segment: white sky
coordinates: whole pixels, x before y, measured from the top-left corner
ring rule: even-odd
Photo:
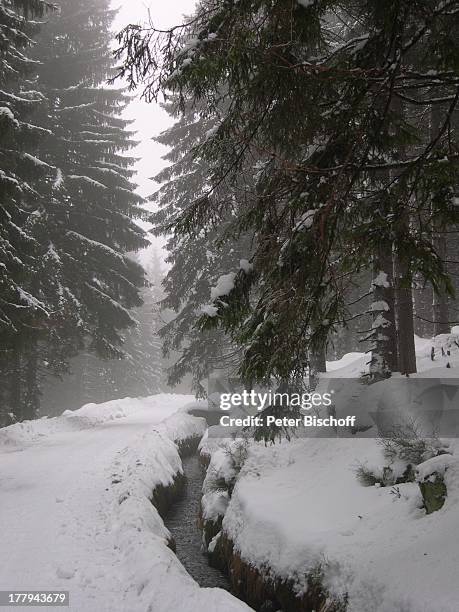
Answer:
[[[156,188],[156,183],[148,179],[157,174],[165,165],[161,157],[168,149],[150,140],[156,135],[171,125],[171,120],[158,104],[152,103],[148,104],[137,97],[129,107],[126,114],[127,118],[136,120],[131,128],[138,132],[136,139],[142,142],[132,154],[141,158],[137,166],[138,175],[135,180],[139,185],[139,193],[143,196],[149,196]],[[147,20],[149,10],[154,26],[166,28],[181,22],[183,15],[192,13],[195,5],[195,0],[113,0],[113,6],[120,9],[114,27],[116,32],[131,23],[141,23]],[[164,241],[151,237],[154,247],[160,249]],[[142,254],[142,260],[145,265],[148,260],[148,250]]]

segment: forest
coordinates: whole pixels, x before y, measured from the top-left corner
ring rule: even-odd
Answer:
[[[138,20],[133,1],[89,0],[0,0],[0,376],[0,579],[0,606],[64,604],[79,612],[457,612],[459,599],[457,539],[459,512],[459,0],[183,0],[144,7]],[[139,161],[152,166],[150,196],[141,195]],[[143,133],[127,112],[141,102],[148,122]],[[137,157],[144,140],[154,141],[155,154]],[[187,14],[175,19],[178,4]]]
[[[177,376],[190,367],[199,385],[203,356],[220,333],[229,345],[220,358],[235,358],[239,373],[247,380],[300,384],[307,370],[324,371],[327,354],[339,357],[363,344],[370,356],[369,377],[384,378],[396,371],[408,375],[416,372],[414,333],[427,337],[449,332],[457,319],[458,242],[457,156],[458,152],[457,9],[456,2],[323,2],[319,1],[218,3],[203,1],[188,22],[165,31],[129,25],[119,36],[120,73],[150,101],[163,95],[178,118],[176,126],[161,138],[174,148],[174,165],[161,177],[167,182],[157,194],[161,210],[157,213],[158,231],[173,231],[170,249],[173,265],[165,283],[180,311],[166,335],[173,344],[185,329],[197,329],[175,370]],[[204,313],[196,324],[194,313],[197,307]],[[196,271],[183,282],[184,269]]]
[[[159,347],[176,356],[168,377],[171,385],[191,375],[195,393],[205,395],[205,380],[212,371],[236,372],[246,381],[276,380],[278,384],[303,385],[305,372],[326,370],[325,361],[359,349],[368,352],[372,379],[416,372],[414,334],[425,338],[449,332],[457,319],[458,252],[457,139],[457,20],[455,3],[278,2],[265,15],[263,2],[201,4],[190,21],[166,31],[133,25],[120,32],[115,55],[111,27],[115,12],[106,1],[52,4],[33,0],[2,3],[1,178],[1,323],[2,413],[4,423],[38,416],[42,388],[52,388],[54,379],[72,370],[78,401],[87,387],[122,385],[121,372],[138,379],[138,395],[159,386]],[[131,150],[136,139],[122,113],[130,98],[119,76],[149,101],[160,99],[175,123],[156,138],[169,148],[166,167],[155,179],[159,185],[150,198],[156,212],[149,213],[134,189]],[[167,273],[162,284],[161,262],[152,261],[148,279],[134,253],[148,244],[136,220],[151,220],[154,234],[168,236]],[[140,325],[156,329],[150,336],[138,332]],[[143,298],[152,303],[141,315]],[[156,297],[144,288],[153,282]],[[165,325],[159,310],[169,310]]]
[[[0,343],[0,369],[3,382],[0,394],[0,425],[54,413],[52,407],[62,408],[62,400],[76,408],[89,401],[101,401],[118,397],[121,384],[134,396],[145,395],[159,390],[159,345],[156,334],[159,320],[160,262],[153,259],[146,273],[137,262],[135,252],[149,244],[137,221],[147,216],[133,180],[135,134],[122,114],[130,100],[124,87],[110,87],[107,81],[114,73],[112,22],[116,13],[108,0],[63,1],[57,6],[43,0],[1,1],[0,6]],[[62,387],[52,394],[60,378],[67,382],[64,397]],[[46,409],[39,411],[44,392]]]

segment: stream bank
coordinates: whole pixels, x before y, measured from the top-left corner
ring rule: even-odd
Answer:
[[[222,527],[223,516],[219,516],[217,520],[206,520],[203,516],[201,504],[203,495],[202,488],[206,469],[211,457],[203,457],[197,453],[199,440],[184,440],[180,448],[184,474],[178,474],[170,487],[155,489],[152,501],[160,512],[165,524],[171,535],[169,545],[187,571],[200,586],[206,588],[218,587],[230,592],[258,612],[345,612],[346,603],[334,601],[329,598],[322,584],[323,574],[319,568],[308,576],[308,588],[306,593],[298,593],[294,581],[277,579],[269,568],[256,568],[243,559]],[[208,550],[207,554],[203,549],[203,539]]]
[[[176,555],[189,573],[201,587],[218,587],[229,591],[231,587],[229,579],[221,570],[210,566],[208,557],[202,549],[202,536],[198,522],[204,475],[197,453],[183,458],[184,480],[181,495],[176,499],[164,517],[164,521],[174,540]]]
[[[326,562],[319,558],[315,564],[298,565],[297,572],[285,571],[279,572],[268,562],[283,545],[282,533],[277,540],[278,548],[272,550],[273,540],[271,536],[270,509],[274,502],[269,495],[265,500],[264,508],[268,509],[266,522],[260,520],[261,507],[257,503],[261,496],[252,490],[259,482],[259,470],[263,463],[263,457],[257,462],[258,455],[249,459],[254,463],[248,475],[241,470],[246,467],[249,456],[249,447],[246,440],[236,440],[215,450],[202,445],[209,459],[201,506],[200,522],[210,564],[224,572],[230,578],[231,592],[258,612],[345,612],[347,607],[346,594],[342,597],[331,596],[326,587]],[[247,516],[246,511],[250,503],[255,503],[257,509]],[[269,469],[273,469],[273,453],[268,449]],[[241,501],[241,487],[243,487],[245,496]],[[284,562],[289,563],[287,552]],[[250,486],[246,485],[250,478]]]

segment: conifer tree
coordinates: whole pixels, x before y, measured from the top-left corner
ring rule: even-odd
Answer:
[[[242,260],[247,272],[250,268],[251,243],[247,235],[233,235],[232,224],[236,211],[241,204],[242,196],[236,188],[219,193],[219,206],[227,211],[219,220],[219,227],[194,232],[192,236],[184,236],[177,232],[170,233],[174,228],[174,220],[184,212],[191,201],[203,195],[210,168],[208,163],[195,160],[194,149],[204,144],[218,127],[218,115],[206,116],[204,109],[187,108],[182,116],[177,116],[176,105],[172,100],[163,106],[176,120],[174,125],[156,138],[157,142],[169,147],[170,151],[163,157],[170,164],[153,179],[161,186],[150,198],[159,210],[151,217],[156,235],[170,235],[167,245],[169,269],[163,283],[165,296],[161,303],[162,309],[170,309],[174,314],[160,331],[166,356],[179,355],[169,371],[168,383],[174,386],[190,373],[193,381],[193,388],[199,396],[204,394],[203,382],[212,371],[222,370],[228,373],[237,370],[239,355],[234,344],[223,330],[202,329],[198,324],[200,315],[204,312],[211,313],[214,307],[210,306],[212,289],[217,286],[220,277],[231,274],[240,269]]]
[[[159,295],[158,286],[163,278],[156,253],[153,253],[151,260],[146,267],[148,286],[143,289],[141,293],[143,304],[132,311],[132,315],[136,322],[134,326],[125,331],[124,336],[123,348],[124,358],[104,361],[94,355],[92,359],[95,367],[91,368],[92,389],[97,388],[101,380],[107,379],[106,389],[99,389],[104,395],[104,399],[112,399],[125,396],[136,397],[144,397],[161,392],[162,380],[161,343],[158,333],[161,324],[160,320]],[[101,376],[96,375],[101,371]]]
[[[136,143],[126,121],[121,115],[129,100],[125,92],[106,86],[106,81],[113,73],[110,29],[114,14],[107,0],[75,3],[63,0],[59,10],[49,16],[27,58],[19,49],[19,45],[28,46],[37,29],[37,21],[29,22],[27,16],[44,12],[45,2],[1,2],[1,16],[8,26],[1,33],[14,33],[13,45],[2,47],[3,72],[19,75],[17,92],[2,91],[0,120],[3,124],[0,161],[1,199],[7,199],[9,210],[3,208],[2,239],[2,261],[5,265],[3,325],[10,334],[3,344],[8,351],[5,360],[16,384],[9,394],[8,404],[17,419],[34,418],[38,413],[41,377],[67,372],[69,361],[80,351],[91,351],[104,358],[122,358],[123,329],[136,324],[130,310],[141,305],[140,291],[145,285],[144,270],[128,254],[148,244],[135,220],[144,214],[132,180],[134,159],[127,154]],[[28,81],[23,76],[26,67],[29,71]],[[21,123],[19,113],[29,118]],[[25,147],[26,138],[33,150]]]
[[[61,377],[60,382],[48,377],[44,380],[43,401],[50,414],[61,414],[64,405],[67,409],[76,409],[87,403],[98,403],[125,397],[143,397],[159,393],[163,387],[163,366],[161,356],[161,342],[157,333],[161,325],[159,306],[160,295],[161,271],[155,253],[146,268],[149,285],[142,290],[143,305],[132,310],[132,316],[136,321],[136,325],[124,331],[123,358],[105,359],[88,350],[84,350],[70,360],[68,370]]]
[[[48,102],[45,110],[37,109],[36,120],[50,129],[50,133],[40,144],[40,158],[54,169],[52,178],[48,182],[48,196],[42,207],[34,228],[34,234],[43,248],[42,265],[35,281],[39,293],[46,302],[54,302],[55,309],[49,329],[39,350],[46,353],[48,344],[59,358],[48,361],[51,373],[54,365],[64,370],[69,359],[82,349],[92,351],[104,358],[122,358],[123,329],[136,323],[129,310],[142,305],[139,290],[144,284],[143,269],[126,255],[147,245],[142,231],[134,221],[145,213],[139,206],[143,201],[135,192],[131,167],[135,160],[126,154],[136,144],[128,122],[120,116],[130,100],[123,91],[108,87],[105,82],[112,75],[113,61],[110,48],[111,36],[110,28],[115,13],[107,0],[88,1],[77,4],[69,1],[61,2],[59,12],[51,17],[39,37],[33,55],[39,63],[37,73],[40,89]]]
[[[399,330],[407,331],[412,322],[411,285],[418,273],[439,293],[453,291],[441,254],[431,247],[432,215],[428,215],[433,197],[440,202],[435,217],[437,232],[457,222],[458,211],[453,198],[457,182],[457,138],[452,126],[459,96],[457,31],[459,15],[457,1],[401,2],[312,2],[251,0],[241,3],[205,0],[186,24],[166,32],[129,27],[120,36],[120,55],[126,52],[122,74],[129,76],[133,86],[143,81],[147,98],[172,90],[184,107],[188,100],[207,105],[208,114],[227,103],[218,131],[197,153],[212,166],[208,190],[177,217],[175,227],[185,234],[214,225],[219,212],[217,192],[226,184],[239,180],[248,158],[263,158],[263,168],[257,175],[256,187],[239,218],[239,227],[249,227],[257,236],[254,273],[248,278],[238,273],[233,290],[207,325],[221,324],[246,344],[242,372],[250,380],[273,375],[281,379],[301,375],[308,364],[308,353],[321,347],[334,326],[347,318],[346,294],[349,284],[382,250],[392,254]],[[402,340],[399,335],[398,353],[403,354],[403,371],[412,372],[413,330]],[[423,117],[434,104],[439,107],[441,127],[434,138],[426,134]],[[250,295],[262,286],[262,297],[252,309]],[[388,301],[378,300],[384,312],[391,308]],[[375,361],[389,371],[385,358]],[[375,338],[382,341],[385,332],[382,328]]]
[[[28,416],[25,406],[21,405],[23,357],[22,353],[36,327],[49,320],[50,306],[39,297],[32,281],[37,268],[38,245],[33,234],[33,228],[40,204],[45,196],[45,180],[51,169],[47,163],[37,157],[39,142],[49,132],[31,119],[34,108],[46,106],[46,97],[38,90],[34,77],[35,61],[31,59],[31,48],[40,28],[39,20],[53,6],[42,0],[0,0],[0,346],[0,371],[4,383],[0,392],[0,424]]]

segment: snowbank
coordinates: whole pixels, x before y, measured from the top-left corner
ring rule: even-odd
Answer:
[[[223,610],[227,612],[248,612],[249,608],[222,589],[201,589],[185,570],[168,546],[169,534],[157,510],[150,501],[158,488],[171,486],[183,470],[176,443],[203,435],[206,422],[181,410],[193,397],[164,394],[138,400],[129,398],[98,405],[93,404],[59,417],[11,426],[0,431],[0,462],[2,466],[0,478],[0,550],[0,590],[39,590],[45,588],[70,591],[70,612],[200,612],[204,610]]]
[[[443,476],[448,495],[441,510],[427,515],[418,482],[406,482],[392,486],[362,486],[356,477],[356,470],[361,465],[381,471],[388,461],[378,440],[357,437],[350,439],[300,439],[270,447],[254,443],[249,446],[247,458],[238,477],[226,511],[220,497],[211,491],[205,496],[204,511],[211,518],[224,511],[223,533],[246,564],[273,578],[293,584],[298,596],[308,590],[307,573],[320,568],[323,572],[323,587],[338,600],[348,596],[347,612],[457,612],[459,599],[457,535],[459,528],[459,440],[451,440],[446,445],[449,454],[431,458],[417,466],[417,480],[422,481],[434,474]],[[459,377],[459,348],[457,336],[447,335],[430,340],[416,339],[419,378]],[[366,356],[355,352],[331,365],[327,378],[357,377],[365,370]],[[205,440],[202,445],[204,452],[214,452],[210,465],[226,473],[223,450],[207,447]],[[396,460],[392,466],[395,474],[401,469]],[[431,346],[435,346],[435,361],[431,360]]]
[[[203,485],[203,494],[201,504],[201,512],[203,521],[211,521],[215,523],[220,519],[222,519],[227,509],[230,497],[229,494],[237,475],[234,462],[230,453],[230,447],[236,443],[227,443],[219,448],[214,450],[211,455],[205,479]]]
[[[144,398],[127,398],[109,401],[101,404],[90,403],[75,411],[65,410],[61,416],[52,418],[44,417],[38,420],[28,421],[11,425],[0,430],[0,445],[21,446],[29,444],[60,433],[89,429],[137,414],[152,411],[157,415],[165,417],[170,414],[170,403],[183,401],[187,396],[177,396],[165,394],[160,394]]]
[[[199,447],[199,451],[201,458],[204,463],[208,463],[215,452],[221,448],[224,447],[227,441],[219,438],[209,437],[209,430],[207,430],[200,442]]]
[[[448,497],[442,510],[428,516],[421,508],[422,500],[417,483],[402,484],[395,487],[362,487],[354,476],[358,460],[373,465],[382,463],[379,447],[371,440],[313,440],[298,441],[271,449],[259,445],[253,446],[235,489],[223,522],[223,528],[245,560],[256,567],[269,567],[277,577],[295,582],[299,593],[306,588],[306,573],[321,565],[325,571],[325,586],[338,597],[348,592],[350,612],[456,612],[459,599],[459,586],[457,582],[457,544],[455,535],[459,530],[459,471],[452,461],[447,472]]]
[[[156,431],[174,442],[179,443],[190,438],[203,437],[207,427],[204,419],[198,417],[194,417],[186,413],[179,412],[162,421],[155,429]]]
[[[439,376],[438,368],[441,368],[441,377],[453,377],[458,375],[459,369],[459,327],[455,327],[451,334],[443,334],[431,339],[422,338],[415,336],[418,375],[413,375],[426,377],[433,368],[435,371],[435,376]],[[370,359],[368,354],[357,352],[353,352],[345,355],[339,360],[327,362],[327,373],[320,376],[324,378],[358,378],[364,373],[368,373],[368,367]],[[456,373],[449,371],[446,367],[449,362],[453,370],[455,363],[457,368]],[[435,350],[435,360],[431,361],[431,350],[433,346]],[[450,351],[451,355],[447,356],[447,351]]]
[[[162,422],[152,434],[145,435],[136,445],[121,452],[115,464],[119,465],[117,472],[120,482],[116,485],[115,498],[112,503],[113,529],[123,560],[127,592],[131,594],[131,599],[126,601],[123,609],[160,612],[198,612],[202,610],[249,611],[248,607],[225,591],[217,588],[201,589],[185,570],[167,544],[170,535],[156,509],[150,502],[152,491],[159,485],[169,485],[173,483],[175,474],[183,472],[176,445],[171,441],[204,433],[206,422],[181,412]]]

